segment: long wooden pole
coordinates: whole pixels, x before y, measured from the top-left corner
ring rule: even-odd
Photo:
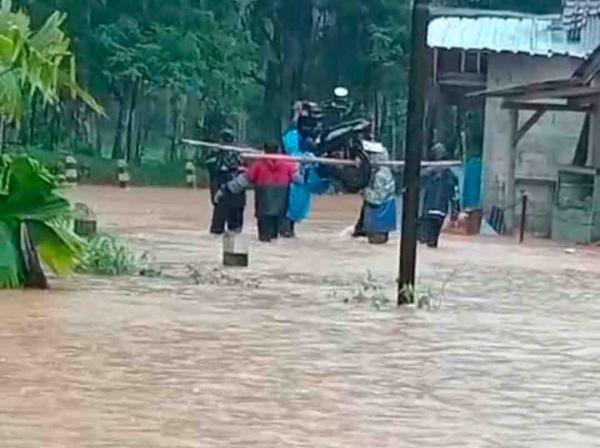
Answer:
[[[237,146],[215,143],[203,141],[187,139],[183,139],[182,142],[185,144],[192,146],[198,146],[216,150],[235,152],[244,153],[262,153],[262,151],[249,147]]]
[[[406,133],[406,149],[405,188],[400,256],[400,267],[398,287],[398,306],[414,303],[414,288],[416,277],[416,269],[420,183],[421,158],[424,145],[424,122],[427,82],[429,78],[427,58],[427,36],[429,0],[414,0],[412,26],[412,39],[410,63],[407,128]]]
[[[266,154],[253,148],[247,147],[241,147],[191,140],[183,140],[184,143],[195,146],[200,146],[219,151],[227,151],[239,153],[241,158],[249,160],[280,160],[304,164],[320,164],[334,166],[358,166],[358,162],[353,160],[348,160],[332,158],[316,157],[299,157],[280,154]],[[458,160],[452,160],[450,161],[422,162],[422,167],[454,167],[461,166],[462,162]],[[392,168],[403,168],[407,165],[405,161],[388,161],[384,162],[372,162],[373,166],[387,167]]]

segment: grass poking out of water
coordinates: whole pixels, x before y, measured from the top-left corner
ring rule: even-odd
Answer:
[[[350,296],[344,297],[344,303],[350,304],[354,303],[363,304],[368,304],[378,310],[392,306],[394,302],[390,298],[388,289],[371,271],[367,271],[365,278],[360,283]],[[413,288],[407,288],[405,292],[412,298],[412,302],[416,308],[431,311],[436,311],[441,308],[445,297],[445,290],[447,285],[454,276],[453,274],[444,283],[439,294],[434,293],[432,289],[423,285]]]
[[[150,256],[146,253],[139,254],[124,241],[117,237],[112,235],[98,235],[93,237],[89,240],[84,254],[78,268],[78,272],[85,274],[112,276],[140,275],[148,277],[154,277],[162,275],[160,270],[153,266],[153,261]]]

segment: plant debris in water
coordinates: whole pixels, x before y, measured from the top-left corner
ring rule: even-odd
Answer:
[[[260,280],[253,278],[242,278],[234,275],[219,268],[215,268],[205,271],[191,265],[186,266],[189,276],[196,285],[204,285],[227,286],[241,287],[245,289],[259,289],[261,285]]]
[[[439,295],[434,294],[431,289],[421,290],[417,288],[407,288],[409,295],[413,297],[413,302],[418,309],[425,309],[429,311],[436,311],[440,309],[442,305],[443,301],[445,286],[444,287]]]
[[[371,271],[368,271],[366,277],[361,283],[360,287],[351,296],[344,299],[344,303],[368,303],[375,308],[379,310],[384,306],[390,303],[390,300],[386,294],[383,286],[375,277]]]
[[[344,303],[351,304],[351,303],[368,304],[379,310],[391,303],[390,299],[386,294],[384,286],[376,278],[371,271],[368,271],[366,276],[361,283],[358,289],[354,291],[350,297],[344,298]],[[413,302],[418,309],[425,309],[431,311],[436,311],[440,309],[442,305],[448,280],[443,285],[440,295],[434,294],[431,289],[411,288],[408,291],[413,298]]]
[[[128,244],[117,237],[110,235],[99,235],[93,237],[89,240],[77,270],[81,273],[87,274],[111,276],[138,275],[146,277],[156,277],[162,274],[161,270],[156,266],[153,259],[146,253],[140,255],[133,250]]]

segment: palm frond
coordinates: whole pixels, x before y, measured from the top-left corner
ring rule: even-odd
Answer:
[[[18,234],[14,223],[5,222],[0,220],[0,289],[11,289],[20,287],[23,283],[24,279],[24,268],[22,259],[19,248]]]
[[[70,203],[59,193],[56,179],[40,163],[26,156],[13,157],[5,155],[0,157],[0,189],[0,224],[0,288],[21,286],[28,276],[23,262],[24,258],[19,240],[19,228],[24,223],[39,255],[45,265],[61,276],[72,273],[86,244],[70,229]]]

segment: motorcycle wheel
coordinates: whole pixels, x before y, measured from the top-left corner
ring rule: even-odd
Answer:
[[[331,177],[339,181],[348,193],[357,193],[367,187],[371,178],[372,168],[369,158],[359,142],[355,142],[353,147],[335,153],[330,155],[331,157],[349,160],[357,160],[357,166],[328,167]]]

